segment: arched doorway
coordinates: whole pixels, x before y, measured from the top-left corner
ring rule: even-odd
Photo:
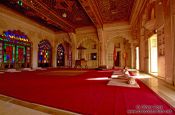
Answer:
[[[31,45],[32,45],[28,38],[24,33],[19,30],[12,30],[14,31],[9,30],[8,31],[4,31],[2,35],[0,35],[0,64],[3,65],[4,68],[13,68],[30,67],[31,65]]]
[[[122,58],[123,56],[124,48],[123,39],[125,38],[119,37],[115,37],[117,38],[113,38],[107,42],[106,53],[107,51],[107,56],[106,58],[108,59],[106,59],[108,67],[110,68],[115,67],[120,67],[124,66],[124,59]]]
[[[115,43],[114,46],[113,57],[114,63],[114,67],[120,67],[121,65],[121,56],[120,43]]]
[[[40,43],[38,45],[39,50],[38,51],[38,67],[50,67],[51,65],[51,55],[52,57],[51,49],[51,45],[48,40],[44,40],[40,41]]]
[[[87,38],[89,39],[84,39],[83,41],[79,42],[79,44],[77,48],[78,54],[78,59],[83,61],[83,65],[82,63],[81,67],[90,68],[97,68],[98,66],[98,59],[99,61],[98,54],[99,56],[98,51],[98,41],[94,40],[95,39],[91,39]]]
[[[57,66],[64,66],[65,64],[65,50],[62,44],[60,44],[59,46],[58,44],[57,51]]]
[[[136,47],[136,69],[139,70],[139,47]]]

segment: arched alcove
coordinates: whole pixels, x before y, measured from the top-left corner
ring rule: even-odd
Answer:
[[[124,38],[120,36],[113,38],[108,41],[106,46],[106,50],[107,54],[106,60],[108,68],[117,67],[131,66],[131,48],[130,50],[131,45],[129,44],[129,40],[127,40]]]
[[[14,31],[9,30],[8,31],[4,31],[3,34],[0,35],[0,63],[3,63],[5,68],[9,68],[26,67],[30,67],[31,65],[31,48],[32,44],[29,39],[24,33],[19,30],[12,30]]]
[[[52,51],[51,45],[49,41],[45,39],[45,40],[40,41],[38,45],[38,49],[39,47],[38,52],[38,66],[41,67],[50,67],[51,66],[52,54],[51,50]]]
[[[98,54],[99,56],[98,51],[98,45],[97,41],[96,41],[92,39],[86,39],[79,43],[79,46],[76,48],[79,48],[81,46],[85,48],[83,50],[77,49],[78,51],[78,57],[80,60],[80,54],[82,55],[81,58],[86,60],[87,62],[88,68],[94,68],[98,67]]]
[[[57,47],[57,51],[56,49],[57,52],[57,56],[56,54],[57,58],[57,66],[63,66],[72,67],[72,48],[71,44],[66,41],[63,42],[58,44]]]
[[[62,44],[61,44],[57,46],[57,66],[64,66],[65,64],[65,50]]]

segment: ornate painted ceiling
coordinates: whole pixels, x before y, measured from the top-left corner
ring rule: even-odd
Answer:
[[[35,21],[42,25],[51,29],[54,31],[59,31],[74,32],[76,28],[80,27],[93,25],[97,27],[101,26],[105,23],[110,23],[120,21],[129,21],[130,16],[132,8],[133,5],[135,0],[0,0],[0,3],[5,5]]]
[[[99,9],[99,11],[102,17],[102,19],[104,23],[108,23],[118,21],[128,21],[130,17],[131,12],[134,1],[135,0],[96,0],[97,2],[97,6]]]

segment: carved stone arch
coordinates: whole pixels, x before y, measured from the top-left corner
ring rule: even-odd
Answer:
[[[64,66],[68,66],[71,67],[72,64],[72,56],[71,56],[71,59],[69,58],[70,53],[71,53],[71,55],[73,54],[71,52],[72,52],[72,45],[71,42],[68,42],[69,41],[62,40],[58,42],[55,48],[56,48],[55,52],[56,51],[56,56],[57,56],[57,49],[59,45],[62,45],[64,49],[64,57],[65,59],[64,59],[64,63],[65,65]],[[57,60],[57,57],[56,57]],[[69,59],[68,58],[69,58]],[[58,65],[58,64],[57,64]]]
[[[132,39],[131,30],[129,28],[127,31],[119,32],[113,32],[108,34],[111,36],[108,36],[108,39],[112,38],[116,38],[116,37],[120,36],[127,39]]]
[[[43,38],[39,40],[38,44],[42,41],[47,41],[50,45],[52,49],[53,47],[53,45],[51,40],[46,38]]]
[[[123,36],[117,35],[114,37],[112,37],[107,40],[107,44],[112,40],[116,38],[125,38]]]
[[[110,43],[113,42],[114,44],[114,42],[119,40],[120,42],[121,40],[123,45],[123,42],[127,41],[128,43],[129,41],[129,40],[121,36],[117,36],[112,38],[106,42],[106,49]]]
[[[60,43],[61,44],[65,41],[62,39],[58,41],[55,42],[57,42],[56,45],[57,47]]]
[[[39,41],[38,48],[38,66],[41,67],[51,67],[52,65],[52,58],[53,50],[52,52],[53,48],[52,50],[53,47],[51,43],[48,39],[43,39]]]
[[[111,36],[110,35],[106,41],[106,43],[107,43],[113,39],[116,38],[125,38],[125,39],[130,41],[131,43],[132,39],[132,36],[130,31],[129,30],[127,34],[127,32],[121,33],[116,33],[112,35],[113,34],[110,34]]]
[[[117,40],[122,41],[122,44],[119,45],[123,45],[125,43],[123,42],[131,43],[130,39],[126,39],[125,37],[121,36],[117,36],[109,39],[108,38],[108,42],[107,40],[105,47],[106,46],[105,50],[106,49],[107,51],[107,46],[108,47],[110,43],[115,41],[115,39],[119,39]]]
[[[65,43],[68,43],[72,48],[72,44],[69,42],[62,40],[64,41],[59,41],[56,45],[56,50],[57,48],[61,43],[63,46],[65,50],[66,48]]]
[[[66,36],[63,40],[63,42],[66,42],[72,45],[72,39],[71,41],[69,35],[67,38]]]
[[[55,48],[57,52],[57,49],[58,45],[62,44],[65,50],[66,48],[65,43],[68,43],[72,49],[73,45],[74,44],[70,41],[64,40],[66,39],[62,39],[58,41],[55,42],[57,42]]]
[[[83,39],[80,39],[79,40],[76,47],[77,57],[77,59],[83,59],[87,61],[87,64],[88,68],[96,68],[98,67],[99,55],[100,57],[99,50],[99,44],[98,40],[93,36],[95,35],[90,34],[92,35],[86,36],[88,35],[84,36],[83,37]],[[81,47],[81,46],[85,48],[82,48],[82,51],[80,47]],[[81,37],[79,38],[82,38],[82,35]]]
[[[131,39],[126,38],[128,37],[126,34],[126,36],[122,34],[119,35],[117,35],[112,37],[107,40],[106,45],[106,49],[105,47],[106,52],[108,52],[106,56],[106,64],[107,64],[109,68],[113,67],[114,61],[113,63],[113,58],[114,46],[116,50],[119,54],[120,55],[118,59],[116,59],[120,61],[118,62],[117,66],[121,66],[122,67],[126,65],[125,63],[126,63],[123,57],[124,53],[128,52],[127,53],[128,55],[132,54],[130,52],[130,48],[127,48],[131,46],[131,41],[132,43]],[[131,61],[130,57],[127,62],[128,66],[130,66],[130,59]]]
[[[115,35],[117,36],[109,37],[111,38],[107,39],[105,46],[105,52],[107,52],[106,55],[106,63],[108,67],[108,68],[112,68],[114,64],[113,59],[114,46],[116,46],[115,42],[114,41],[118,39],[119,41],[122,37],[123,40],[123,37],[119,35]],[[121,47],[121,44],[120,45]]]
[[[90,37],[87,37],[85,38],[79,42],[77,43],[77,47],[85,41],[87,40],[91,40],[94,41],[98,46],[98,40],[95,39]]]
[[[56,50],[58,46],[64,42],[58,41],[56,44]]]

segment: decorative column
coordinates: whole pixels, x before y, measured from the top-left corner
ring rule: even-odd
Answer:
[[[126,62],[124,57],[126,56],[126,55],[125,42],[124,44],[125,40],[125,38],[122,38],[121,44],[120,49],[121,47],[121,67],[125,67],[126,66]]]
[[[131,43],[131,68],[136,68],[136,53],[134,43]]]
[[[106,37],[104,32],[102,28],[98,28],[97,30],[98,34],[97,32],[99,40],[99,58],[100,62],[99,60],[99,65],[106,65],[106,53],[105,50],[106,52],[106,47],[104,46],[106,46],[105,42],[106,44],[105,40],[106,42],[105,37]]]
[[[147,72],[148,69],[145,69],[149,67],[147,66],[148,64],[147,58],[148,60],[148,58],[146,54],[148,53],[146,49],[147,49],[146,40],[147,39],[146,36],[146,31],[145,33],[146,29],[144,27],[145,24],[147,19],[146,10],[142,17],[140,21],[141,27],[136,27],[141,31],[138,33],[137,34],[139,37],[140,40],[139,43],[140,41],[139,46],[140,44],[139,49],[139,70],[145,72]]]
[[[173,64],[175,60],[174,59],[174,41],[175,43],[174,39],[173,22],[174,22],[173,19],[173,1],[175,0],[170,0],[166,1],[162,1],[164,2],[162,5],[164,4],[164,11],[163,9],[164,13],[164,20],[165,18],[164,27],[164,34],[165,48],[164,46],[165,52],[164,50],[165,54],[165,81],[171,84],[173,84],[174,80],[174,75],[173,77],[174,69],[173,70],[174,66],[172,63],[173,61]],[[158,8],[157,10],[159,10]]]
[[[52,65],[53,67],[57,67],[57,44],[56,43],[58,42],[53,41],[52,46],[53,44],[52,51]]]
[[[33,45],[32,46],[32,53],[31,51],[32,55],[32,68],[37,68],[38,66],[38,44],[39,42],[38,41],[34,41],[32,40]]]
[[[172,4],[171,2],[172,6],[172,22],[173,20],[172,29],[172,37],[174,42],[173,43],[174,48],[172,49],[174,50],[173,53],[174,51],[173,56],[174,58],[175,56],[175,0],[172,0]],[[173,84],[175,87],[175,59],[173,58],[173,63],[174,61],[173,66],[174,69],[173,70]]]
[[[76,66],[75,65],[75,60],[79,59],[78,58],[78,55],[76,47],[77,47],[76,36],[77,35],[73,33],[69,33],[69,36],[72,41],[72,67]]]
[[[24,33],[26,33],[26,36],[27,34],[30,39],[32,43],[31,50],[31,67],[33,68],[37,68],[38,66],[38,46],[40,39],[37,38],[39,38],[34,31],[29,31]]]
[[[174,24],[173,24],[174,26],[173,26],[174,28],[173,28],[173,33],[174,35],[173,35],[174,37],[173,38],[174,39],[174,45],[173,46],[174,46],[174,54],[173,57],[175,57],[175,11],[174,11],[174,15],[173,15],[173,22],[174,22]],[[173,58],[174,59],[174,66],[173,67],[174,67],[174,73],[173,73],[173,77],[174,79],[173,80],[174,80],[173,85],[175,86],[175,59]],[[175,4],[175,3],[174,3]],[[175,10],[175,9],[174,10]]]
[[[100,40],[98,43],[99,44],[98,47],[98,59],[97,57],[98,61],[98,66],[102,65],[102,62],[101,58],[102,54],[101,56],[102,44]]]

